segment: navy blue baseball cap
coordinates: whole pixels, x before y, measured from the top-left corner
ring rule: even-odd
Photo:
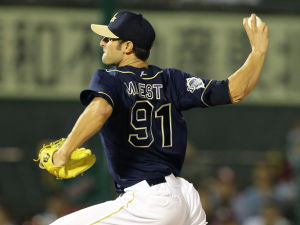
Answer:
[[[91,29],[96,33],[101,36],[111,38],[117,38],[126,41],[133,41],[134,45],[138,47],[146,50],[150,50],[155,39],[155,32],[151,24],[140,14],[128,11],[122,11],[115,14],[110,21],[109,26],[104,25],[100,25],[94,24],[91,25]]]

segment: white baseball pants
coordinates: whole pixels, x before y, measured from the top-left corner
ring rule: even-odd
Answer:
[[[201,204],[199,195],[191,183],[187,182],[185,179],[171,175],[165,177],[166,181],[165,183],[158,184],[150,187],[146,181],[140,182],[130,187],[125,189],[125,193],[123,194],[115,200],[102,203],[80,210],[60,218],[50,225],[143,225],[203,225],[207,224],[206,220],[206,216]]]

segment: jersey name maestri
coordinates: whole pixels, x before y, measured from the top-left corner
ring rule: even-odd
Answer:
[[[151,100],[153,99],[160,100],[162,95],[161,92],[163,88],[163,85],[161,84],[149,84],[141,83],[133,81],[128,81],[130,82],[124,82],[125,87],[126,85],[127,92],[129,96],[133,96],[137,95],[141,98]]]

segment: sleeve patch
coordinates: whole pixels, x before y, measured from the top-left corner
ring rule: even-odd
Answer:
[[[201,88],[205,88],[204,83],[202,80],[202,79],[195,77],[190,77],[192,78],[188,78],[186,79],[187,91],[188,91],[192,93],[194,93],[194,91]]]

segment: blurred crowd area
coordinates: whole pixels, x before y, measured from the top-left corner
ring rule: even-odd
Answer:
[[[209,177],[203,180],[196,186],[200,195],[202,204],[207,216],[208,224],[213,225],[291,225],[296,224],[296,216],[297,190],[295,180],[294,171],[290,163],[279,155],[269,155],[262,159],[254,166],[251,175],[251,181],[250,185],[240,188],[236,178],[237,171],[233,170],[230,166],[224,166],[215,171],[215,176]],[[56,219],[62,216],[83,208],[85,206],[72,203],[72,195],[63,191],[49,194],[43,210],[24,221],[15,222],[13,210],[9,209],[4,203],[0,205],[0,225],[48,225]]]
[[[299,193],[300,145],[300,118],[296,119],[286,137],[286,148],[282,149],[269,149],[257,155],[253,152],[252,158],[256,161],[251,164],[243,165],[242,158],[240,163],[227,164],[222,164],[222,159],[217,161],[221,162],[218,166],[214,165],[210,172],[206,169],[207,176],[202,174],[197,178],[197,174],[191,175],[190,179],[192,180],[200,195],[202,204],[207,216],[208,224],[215,225],[295,225],[299,224]],[[195,159],[197,150],[195,147],[188,144],[188,152],[185,164],[191,163],[196,167]],[[217,157],[225,159],[225,155],[218,155]],[[245,172],[244,167],[248,167],[249,172]],[[188,174],[189,172],[185,170],[184,173]],[[231,154],[225,152],[222,154]],[[201,169],[198,169],[200,175]]]
[[[286,138],[287,142],[287,149],[274,149],[265,151],[253,165],[249,165],[251,172],[241,174],[245,177],[246,183],[239,178],[240,173],[239,169],[234,169],[235,165],[220,165],[214,168],[212,174],[208,174],[204,176],[199,173],[198,177],[194,175],[189,177],[189,171],[184,171],[188,180],[192,182],[199,192],[203,208],[206,212],[208,224],[211,225],[297,225],[299,214],[299,189],[299,181],[296,176],[299,172],[300,158],[300,118],[293,125]],[[16,221],[19,215],[14,214],[14,210],[3,201],[0,205],[0,225],[47,225],[61,216],[65,215],[88,206],[83,199],[97,188],[95,184],[97,177],[85,176],[77,178],[67,185],[61,184],[50,175],[43,173],[45,189],[49,189],[44,205],[36,214],[28,216],[24,221]],[[196,169],[197,165],[193,162],[193,158],[201,155],[201,151],[195,151],[192,146],[188,146],[187,158],[185,164],[192,164]],[[113,193],[113,185],[111,181],[111,190]],[[92,194],[91,198],[98,198]],[[113,197],[117,197],[115,192]]]
[[[270,159],[262,159],[254,165],[252,172],[249,175],[252,182],[247,186],[240,188],[236,178],[238,172],[227,166],[219,168],[216,172],[216,176],[210,177],[202,182],[198,189],[204,209],[207,215],[207,221],[213,225],[287,225],[296,224],[296,213],[297,191],[296,185],[292,170],[284,160],[280,162],[272,162],[273,155]]]

